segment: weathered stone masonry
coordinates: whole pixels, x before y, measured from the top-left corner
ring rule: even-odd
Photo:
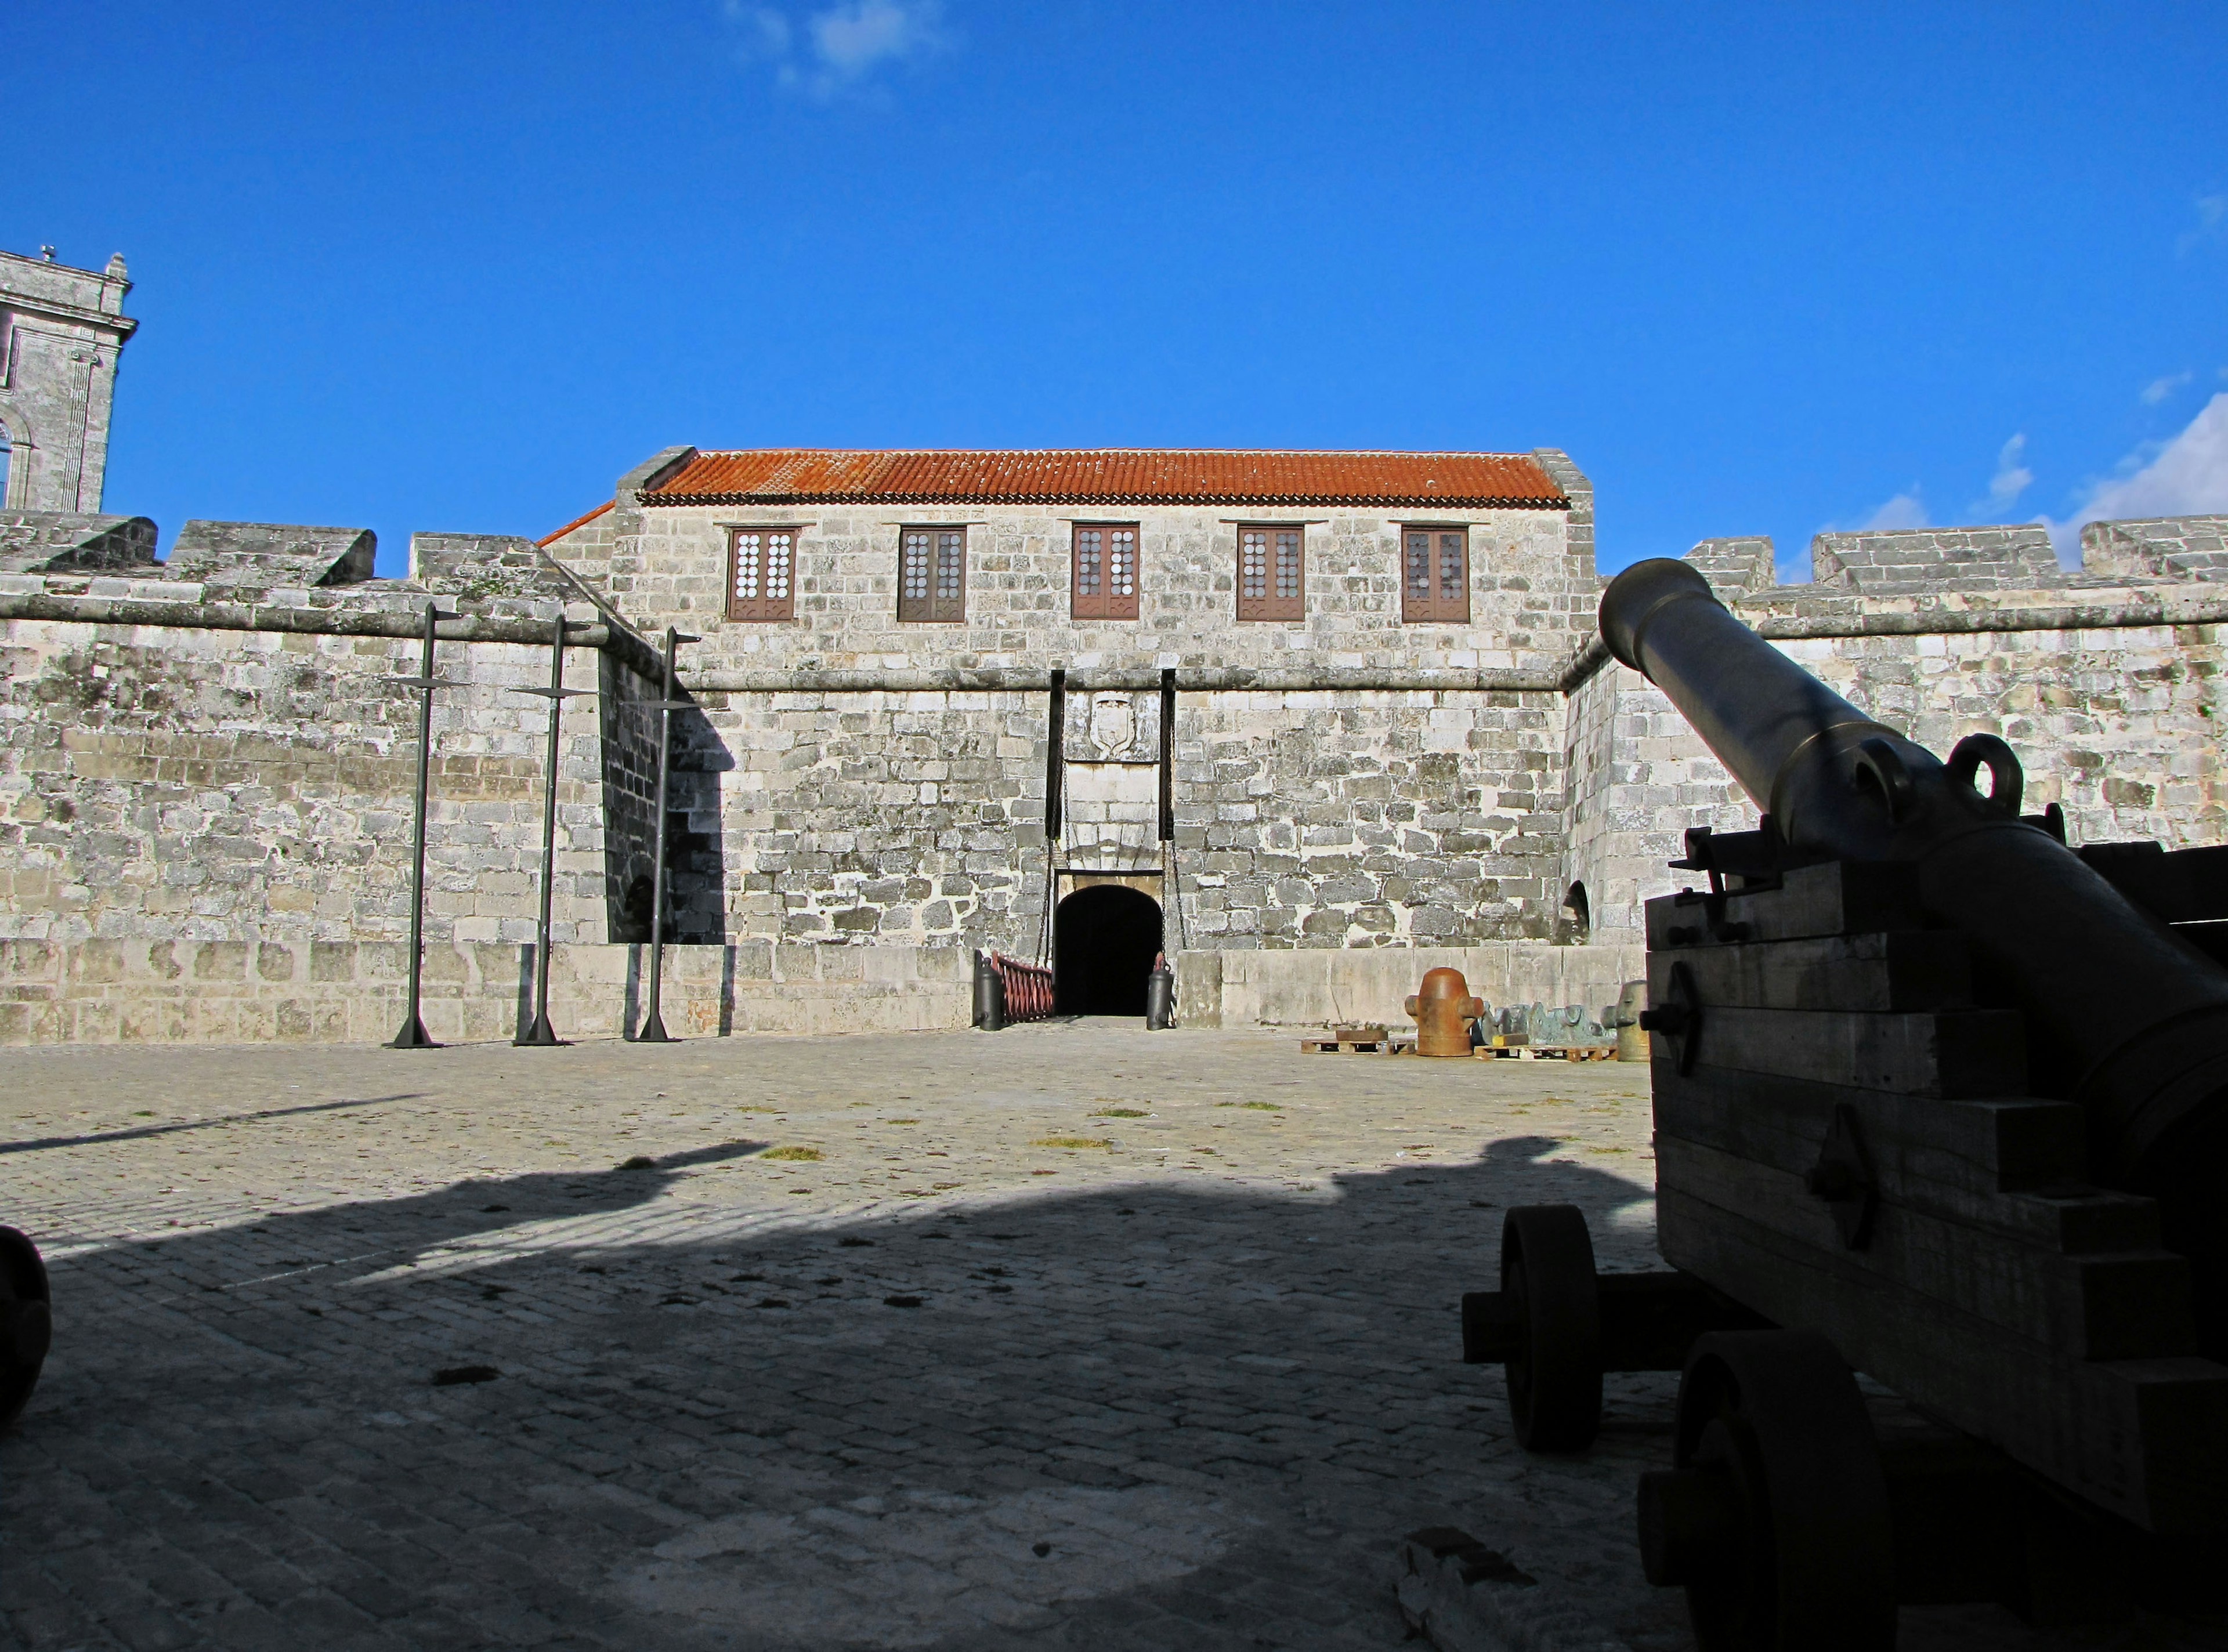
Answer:
[[[2074,843],[2152,839],[2175,847],[2228,841],[2228,804],[2220,769],[2222,624],[2228,622],[2228,558],[2221,554],[2228,518],[2092,523],[2084,533],[2084,571],[2061,572],[2039,528],[1940,529],[1820,537],[1810,585],[1772,586],[1770,541],[1707,541],[1691,554],[1742,618],[1863,710],[1941,754],[1969,732],[1998,733],[2022,758],[2026,810],[2059,804]],[[1679,886],[1668,867],[1691,825],[1736,830],[1754,825],[1756,811],[1660,692],[1596,650],[1572,700],[1570,877],[1591,891],[1597,940],[1637,935],[1641,900]]]
[[[698,456],[685,448],[663,453],[622,480],[612,506],[545,541],[553,554],[649,635],[670,623],[701,635],[682,674],[735,767],[717,776],[717,813],[728,878],[727,933],[791,941],[1033,949],[1043,922],[1046,692],[1053,666],[1067,670],[1070,723],[1110,692],[1130,697],[1143,725],[1162,667],[1178,670],[1175,876],[1182,900],[1168,927],[1194,947],[1338,947],[1548,937],[1559,921],[1560,679],[1585,637],[1593,603],[1590,487],[1552,450],[1533,456],[1541,503],[1528,508],[1150,502],[751,499],[704,503],[674,481]],[[1301,621],[1235,622],[1235,526],[1239,520],[1305,523],[1308,603]],[[1399,526],[1418,519],[1467,524],[1471,559],[1468,624],[1402,622]],[[968,535],[964,623],[908,625],[896,619],[897,533],[904,526],[964,526]],[[1097,519],[1136,523],[1142,562],[1136,621],[1075,620],[1069,593],[1072,525]],[[724,616],[727,533],[745,526],[797,528],[796,617],[780,623],[730,623]]]
[[[17,511],[0,522],[0,1039],[386,1037],[400,1002],[416,700],[383,679],[414,673],[425,602],[460,613],[441,628],[429,862],[428,1017],[438,1037],[505,1036],[516,1027],[536,902],[545,702],[509,691],[546,682],[552,624],[567,616],[569,707],[560,768],[555,1010],[567,1035],[623,1033],[638,1018],[653,839],[659,636],[688,630],[674,729],[667,1018],[686,1033],[963,1024],[971,947],[1035,951],[1052,899],[1107,881],[1163,897],[1187,1019],[1295,1022],[1391,1016],[1422,968],[1452,963],[1494,1000],[1604,1003],[1636,969],[1638,902],[1666,887],[1687,826],[1744,826],[1754,811],[1667,702],[1599,649],[1588,488],[1560,454],[1534,455],[1553,501],[1466,509],[1254,501],[659,500],[695,450],[675,450],[624,478],[613,503],[547,542],[419,534],[407,580],[370,578],[370,536],[355,530],[192,522],[161,564],[145,519]],[[1775,586],[1767,539],[1712,539],[1688,553],[1745,618],[1861,705],[1939,750],[1977,728],[2001,733],[2026,759],[2029,807],[2060,802],[2077,839],[2223,840],[2217,731],[2228,520],[2093,524],[2081,574],[2058,571],[2037,530],[1993,528],[1821,538],[1812,585]],[[1399,529],[1421,513],[1468,526],[1469,623],[1402,622]],[[1305,524],[1307,606],[1296,620],[1235,620],[1234,525],[1263,519]],[[1142,557],[1136,620],[1077,621],[1068,596],[1075,519],[1136,522]],[[796,616],[777,625],[727,619],[727,534],[752,524],[798,528]],[[965,527],[967,603],[957,624],[896,621],[899,526]],[[1156,841],[1160,672],[1177,672],[1172,847]],[[1066,671],[1062,839],[1044,841],[1050,680]]]

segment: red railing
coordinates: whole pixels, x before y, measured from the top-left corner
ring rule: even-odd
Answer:
[[[1053,975],[1051,968],[1012,959],[993,951],[989,954],[990,966],[998,976],[1003,989],[1003,1015],[1008,1023],[1047,1018],[1054,1012]]]

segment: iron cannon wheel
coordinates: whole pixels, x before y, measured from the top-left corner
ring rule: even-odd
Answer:
[[[35,1387],[50,1338],[50,1298],[46,1272],[35,1245],[20,1231],[0,1225],[0,1428],[8,1426],[22,1412]]]
[[[1535,1452],[1573,1452],[1589,1447],[1598,1432],[1602,1408],[1603,1363],[1599,1300],[1593,1253],[1585,1216],[1574,1205],[1514,1207],[1504,1220],[1501,1261],[1501,1290],[1513,1310],[1518,1331],[1516,1351],[1506,1361],[1506,1380],[1514,1426],[1520,1444]]]
[[[1829,1341],[1811,1331],[1713,1332],[1698,1339],[1684,1372],[1678,1400],[1674,1470],[1642,1476],[1638,1515],[1643,1563],[1651,1583],[1685,1585],[1697,1641],[1703,1652],[1888,1652],[1897,1636],[1892,1533],[1886,1484],[1872,1426],[1854,1379]]]

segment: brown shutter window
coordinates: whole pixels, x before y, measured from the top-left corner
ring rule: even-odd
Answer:
[[[1469,617],[1469,577],[1466,529],[1411,526],[1403,531],[1402,575],[1402,617],[1404,622],[1468,624]]]
[[[959,622],[964,620],[965,539],[964,529],[907,527],[901,530],[897,617],[900,622]]]
[[[784,621],[794,618],[794,590],[797,529],[785,527],[735,529],[732,533],[727,617],[731,621]]]
[[[1266,525],[1239,528],[1236,616],[1240,621],[1300,619],[1304,617],[1304,545],[1303,527]]]
[[[1078,524],[1074,528],[1072,566],[1071,610],[1072,619],[1136,619],[1138,614],[1139,531],[1136,524]]]

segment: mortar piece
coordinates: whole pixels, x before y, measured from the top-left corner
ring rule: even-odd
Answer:
[[[1418,1023],[1416,1054],[1426,1056],[1469,1057],[1472,1047],[1469,1024],[1485,1014],[1483,1001],[1471,995],[1463,973],[1450,967],[1436,967],[1425,973],[1418,993],[1405,999],[1405,1012]]]

